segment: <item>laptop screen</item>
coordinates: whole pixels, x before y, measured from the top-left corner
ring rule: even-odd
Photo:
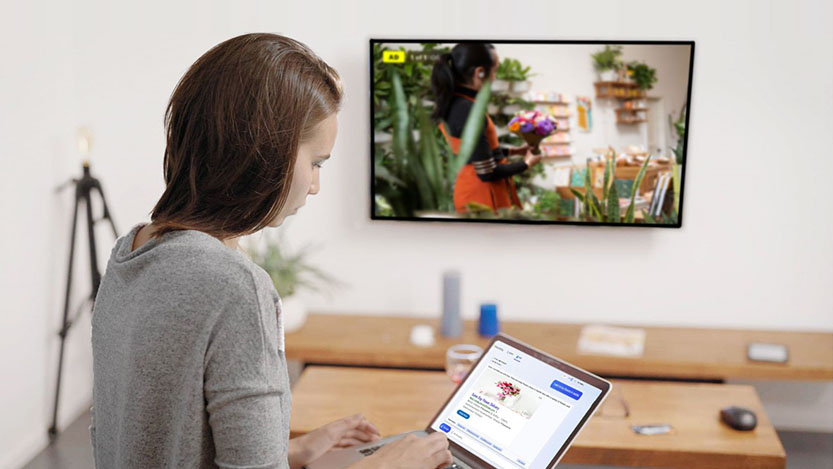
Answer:
[[[431,424],[432,429],[446,433],[449,439],[495,467],[504,468],[545,468],[592,408],[602,390],[526,353],[504,342],[495,341],[437,417]]]

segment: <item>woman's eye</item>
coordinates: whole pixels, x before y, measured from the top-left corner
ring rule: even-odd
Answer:
[[[313,166],[319,168],[323,167],[324,162],[322,161],[317,162],[313,163]]]

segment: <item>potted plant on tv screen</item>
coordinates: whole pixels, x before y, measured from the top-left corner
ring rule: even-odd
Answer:
[[[607,82],[617,81],[618,71],[622,68],[623,64],[621,60],[622,50],[622,46],[616,46],[606,45],[604,49],[591,55],[594,67],[598,74],[599,80]]]
[[[628,73],[640,90],[645,91],[650,90],[657,81],[656,70],[643,62],[630,62],[627,66]]]
[[[510,58],[505,58],[498,66],[496,75],[496,79],[492,87],[492,91],[506,91],[510,89],[514,93],[523,93],[529,90],[530,86],[529,77],[533,75],[530,74],[531,66],[524,67],[519,60]],[[507,84],[505,89],[503,89],[503,82]]]

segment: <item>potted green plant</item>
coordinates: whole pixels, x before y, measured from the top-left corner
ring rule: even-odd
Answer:
[[[496,73],[496,79],[491,84],[491,91],[494,93],[502,93],[507,92],[511,89],[510,74],[509,70],[510,66],[508,59],[505,59],[499,63]]]
[[[494,91],[506,91],[511,88],[512,93],[523,93],[529,90],[531,83],[527,80],[533,74],[530,74],[531,67],[522,65],[519,60],[510,58],[505,58],[499,65],[497,70],[495,83],[493,83],[493,92]],[[500,89],[503,85],[502,82],[506,82],[508,86],[506,90]],[[499,88],[495,90],[494,85],[499,82]]]
[[[405,94],[403,83],[397,72],[393,70],[391,79],[393,128],[392,139],[389,149],[382,145],[375,145],[374,184],[377,195],[385,204],[376,206],[376,214],[381,217],[391,213],[401,217],[409,217],[438,211],[451,213],[455,211],[453,200],[453,187],[458,173],[468,160],[476,145],[485,121],[486,110],[491,96],[489,80],[479,91],[463,129],[459,151],[455,154],[435,123],[429,118],[430,111]]]
[[[657,81],[656,70],[643,62],[634,62],[636,61],[628,63],[627,68],[629,75],[638,86],[640,90],[645,91],[650,90]]]
[[[677,141],[676,146],[671,148],[672,151],[675,156],[676,163],[679,165],[683,165],[683,147],[685,135],[686,109],[685,104],[681,109],[677,119],[674,122],[671,115],[668,116],[670,126],[675,132]]]
[[[324,285],[339,284],[336,280],[318,268],[308,262],[309,246],[296,251],[289,250],[282,234],[275,234],[265,231],[257,239],[251,237],[245,238],[241,246],[250,258],[269,274],[281,299],[281,311],[283,327],[285,332],[292,332],[300,328],[306,320],[307,312],[299,293],[305,290],[312,291],[322,291]]]
[[[530,73],[531,67],[529,66],[524,67],[518,60],[514,60],[515,72],[515,80],[512,81],[512,86],[511,88],[513,93],[525,93],[529,91],[531,87],[531,82],[528,78],[534,75]]]
[[[583,212],[580,218],[586,221],[596,221],[605,223],[634,223],[636,202],[636,196],[646,172],[651,158],[646,158],[639,171],[631,187],[630,202],[623,217],[620,211],[618,188],[615,183],[615,171],[616,153],[611,146],[610,151],[611,157],[607,158],[603,175],[602,198],[596,198],[591,180],[591,173],[589,163],[584,174],[584,189],[582,193],[571,186],[570,190],[573,194],[583,205]]]
[[[684,146],[686,130],[686,105],[683,105],[676,120],[672,122],[672,117],[669,113],[669,122],[676,133],[677,141],[675,147],[670,148],[675,156],[673,175],[674,203],[675,210],[679,211],[679,194],[681,189],[680,185],[682,169],[684,161]]]
[[[433,67],[433,63],[414,61],[404,65],[383,63],[382,58],[383,54],[390,49],[380,44],[374,44],[374,54],[373,103],[374,129],[386,142],[390,141],[393,126],[392,85],[392,75],[394,71],[399,75],[405,94],[418,102],[422,102],[423,106],[433,107],[430,78]],[[448,47],[441,47],[435,43],[422,43],[422,53],[449,52]],[[397,50],[404,51],[403,47]]]
[[[501,107],[500,112],[505,115],[513,116],[522,110],[530,110],[534,109],[535,105],[533,102],[527,101],[523,99],[515,97],[510,97],[505,100],[505,104]]]
[[[623,66],[621,58],[622,50],[622,46],[616,46],[606,45],[604,49],[591,55],[594,67],[597,72],[599,77],[599,81],[611,82],[617,80],[618,72]]]

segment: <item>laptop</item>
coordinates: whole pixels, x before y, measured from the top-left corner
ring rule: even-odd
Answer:
[[[494,337],[469,373],[431,420],[426,429],[396,435],[363,445],[331,451],[307,466],[308,469],[324,469],[343,468],[374,453],[377,449],[410,433],[425,435],[434,432],[446,432],[454,462],[450,467],[468,469],[493,468],[527,469],[550,468],[556,465],[594,412],[610,392],[612,385],[606,380],[558,359],[506,335],[500,334]]]

